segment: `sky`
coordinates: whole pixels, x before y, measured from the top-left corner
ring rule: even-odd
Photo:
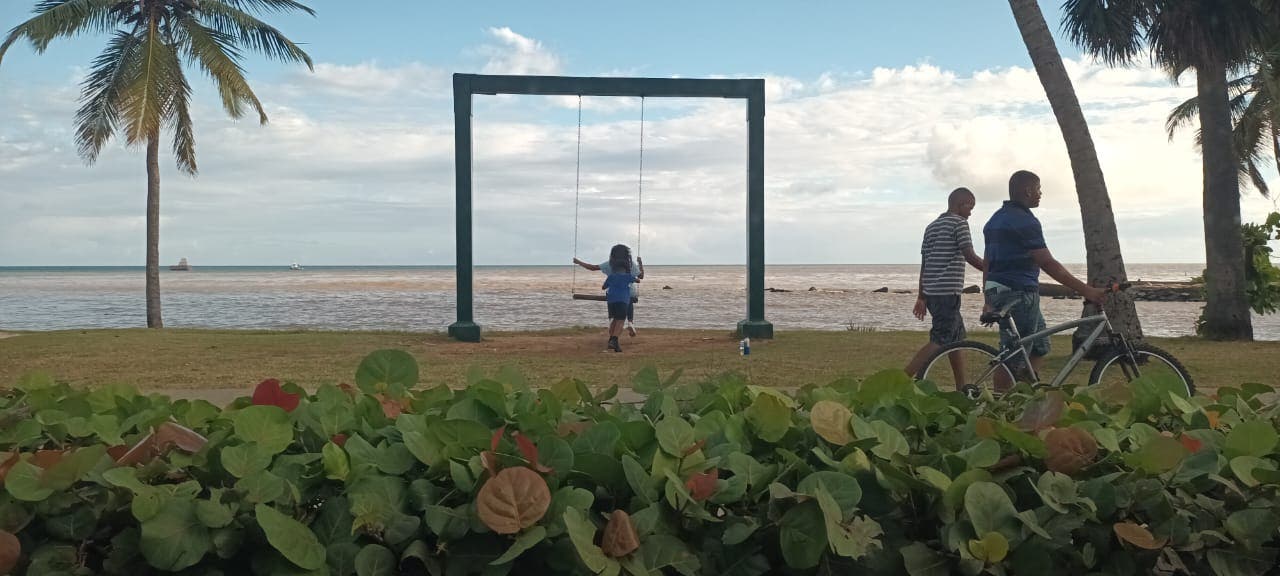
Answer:
[[[766,261],[771,264],[906,263],[918,261],[921,233],[958,185],[974,190],[979,200],[970,223],[978,243],[982,225],[1007,195],[1007,177],[1018,168],[1041,174],[1045,196],[1039,211],[1050,249],[1065,263],[1085,260],[1079,212],[1064,144],[1006,2],[990,0],[895,2],[653,2],[637,3],[488,1],[443,3],[313,0],[317,14],[265,17],[312,55],[315,71],[247,56],[244,67],[271,120],[267,126],[227,118],[209,81],[192,69],[199,176],[180,175],[162,146],[161,261],[188,258],[193,265],[448,265],[454,262],[452,73],[766,79]],[[577,97],[476,96],[473,109],[475,264],[562,264],[575,255],[600,260],[614,242],[631,244],[649,265],[745,263],[746,123],[742,100],[651,99],[644,101],[643,177],[641,182],[641,102],[635,98],[583,97],[580,142]],[[26,44],[15,45],[0,64],[0,266],[142,265],[145,253],[145,152],[113,141],[91,167],[76,155],[73,124],[80,80],[105,39],[89,35],[56,43],[39,56]],[[1190,131],[1169,140],[1163,122],[1171,107],[1194,94],[1194,76],[1175,84],[1151,67],[1109,68],[1082,54],[1059,34],[1058,42],[1090,125],[1111,194],[1124,255],[1129,262],[1202,262],[1201,171]],[[29,17],[33,0],[0,2],[0,28],[8,29]],[[1242,203],[1245,220],[1262,220],[1275,204],[1248,189]],[[1051,30],[1059,31],[1057,2],[1043,2]]]

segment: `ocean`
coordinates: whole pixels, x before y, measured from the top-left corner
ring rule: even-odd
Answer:
[[[199,267],[188,272],[161,271],[164,325],[175,328],[441,331],[455,320],[455,275],[452,266],[315,266],[292,272],[286,267]],[[842,330],[928,330],[928,324],[912,317],[913,294],[896,294],[892,290],[915,290],[917,265],[769,265],[766,271],[766,287],[778,290],[766,293],[766,317],[779,332],[791,329]],[[50,330],[145,327],[144,275],[141,267],[88,267],[0,268],[0,330]],[[604,303],[572,300],[572,292],[600,294],[601,274],[568,266],[478,266],[475,271],[475,319],[486,330],[532,330],[604,324]],[[637,327],[730,329],[745,316],[745,266],[647,266],[636,314]],[[1138,302],[1144,332],[1153,336],[1192,335],[1200,303]],[[1138,264],[1128,267],[1131,280],[1183,281],[1202,272],[1202,264]],[[1080,317],[1082,301],[1044,299],[1043,306],[1049,324]],[[1254,317],[1256,338],[1280,341],[1280,316]],[[974,295],[963,298],[964,315],[971,330],[976,330],[982,297]],[[977,284],[981,277],[971,269],[967,284]],[[873,293],[878,287],[891,289],[889,293]]]

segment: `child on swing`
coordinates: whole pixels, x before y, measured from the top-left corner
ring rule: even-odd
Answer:
[[[606,293],[606,299],[610,323],[609,332],[608,348],[615,352],[622,352],[618,339],[622,332],[624,323],[627,319],[632,308],[632,285],[642,279],[643,272],[639,275],[632,274],[629,249],[619,244],[611,251],[609,263],[610,270],[602,286]]]
[[[630,248],[623,244],[618,244],[611,247],[609,259],[598,265],[586,262],[575,257],[573,263],[588,270],[598,271],[607,276],[615,271],[613,263],[617,261],[625,261],[627,265],[626,271],[637,270],[636,278],[641,279],[645,278],[645,273],[642,258],[636,258],[633,265]],[[637,336],[634,324],[634,312],[635,306],[633,301],[628,301],[625,329],[631,337]],[[631,288],[633,298],[637,296],[635,287],[633,284]]]

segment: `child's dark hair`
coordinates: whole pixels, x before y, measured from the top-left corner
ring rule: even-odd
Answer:
[[[631,253],[628,246],[621,244],[617,244],[612,247],[610,253],[609,262],[612,273],[631,273]]]

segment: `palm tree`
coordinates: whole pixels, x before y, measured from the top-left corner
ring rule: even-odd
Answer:
[[[1244,66],[1245,74],[1229,82],[1230,107],[1234,125],[1233,138],[1237,155],[1238,179],[1242,185],[1250,184],[1265,197],[1269,196],[1270,190],[1262,171],[1262,164],[1273,160],[1280,169],[1280,49],[1267,52],[1261,51]],[[1198,117],[1198,97],[1192,97],[1174,108],[1167,119],[1166,127],[1171,140],[1177,130],[1191,124]],[[1200,136],[1197,130],[1196,145],[1200,146]]]
[[[1073,172],[1084,231],[1088,277],[1091,283],[1098,285],[1111,281],[1124,282],[1127,277],[1108,191],[1095,147],[1085,118],[1071,82],[1039,6],[1037,0],[1009,0],[1010,7],[1064,138]],[[1134,338],[1142,338],[1141,327],[1132,297],[1122,293],[1109,300],[1106,308],[1111,322],[1124,333]]]
[[[43,53],[53,40],[88,33],[110,34],[110,38],[83,81],[80,107],[76,115],[76,137],[80,155],[89,163],[95,162],[104,145],[118,132],[129,146],[146,145],[147,209],[146,303],[148,328],[162,328],[159,276],[159,148],[162,129],[173,131],[173,151],[178,169],[192,176],[197,173],[193,127],[189,109],[191,90],[183,64],[192,64],[210,77],[217,88],[224,108],[232,118],[239,118],[252,108],[262,125],[269,121],[262,105],[248,84],[241,64],[243,51],[250,50],[276,60],[313,65],[309,56],[279,31],[256,18],[256,13],[315,12],[293,0],[42,0],[36,3],[33,17],[13,28],[0,45],[0,62],[13,43],[26,38],[37,53]]]
[[[1228,340],[1252,340],[1253,334],[1245,281],[1245,266],[1241,232],[1240,195],[1227,74],[1232,67],[1242,65],[1280,24],[1280,10],[1271,0],[1065,0],[1064,5],[1064,27],[1071,38],[1089,52],[1112,64],[1130,63],[1146,53],[1175,79],[1192,68],[1196,72],[1202,155],[1204,228],[1207,265],[1203,334],[1210,338]]]

